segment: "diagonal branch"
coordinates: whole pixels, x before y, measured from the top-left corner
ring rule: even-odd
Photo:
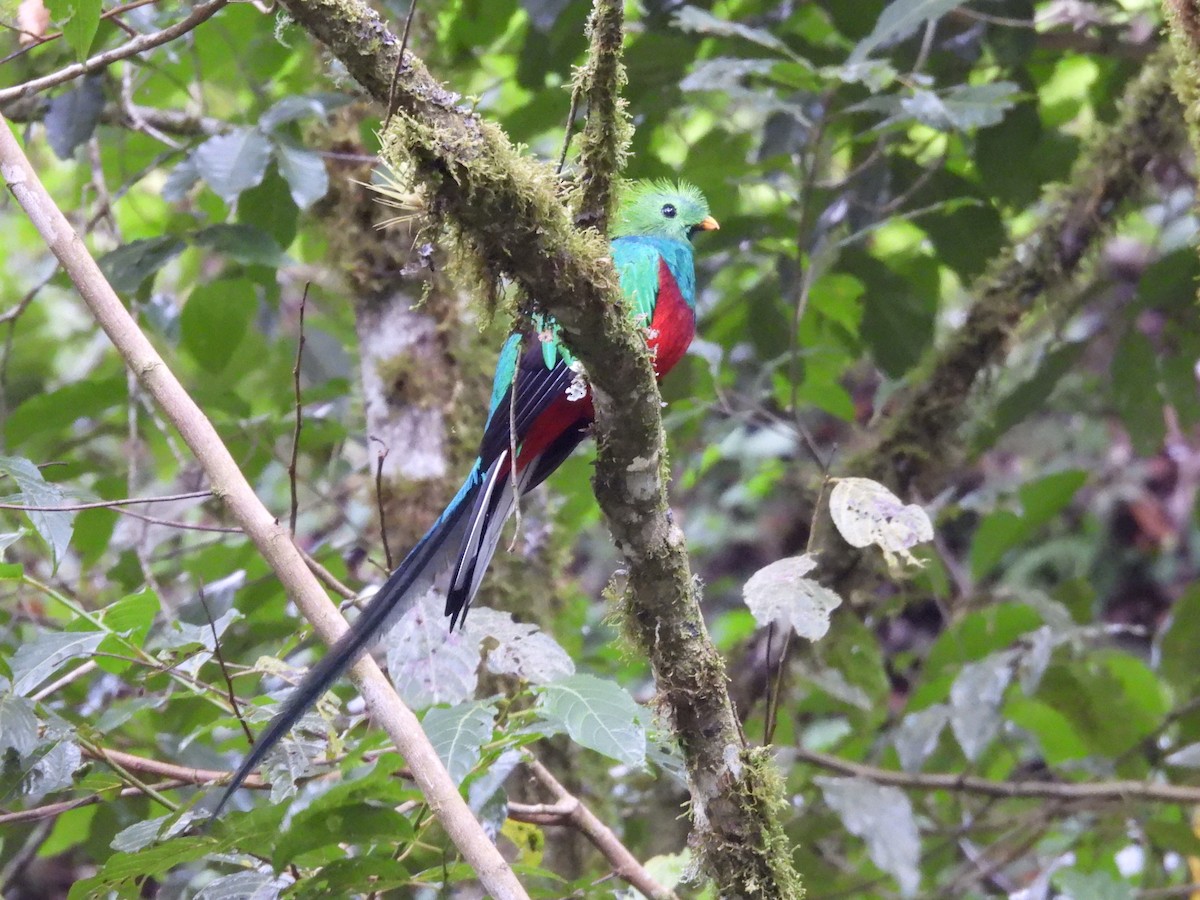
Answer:
[[[1035,300],[1074,276],[1086,256],[1112,228],[1114,208],[1140,191],[1148,175],[1149,163],[1167,148],[1177,145],[1181,132],[1178,107],[1169,85],[1169,55],[1160,51],[1127,88],[1117,122],[1098,133],[1076,163],[1069,180],[1048,202],[1048,210],[1032,234],[1012,246],[971,288],[975,300],[964,323],[931,362],[927,375],[894,414],[880,443],[846,464],[846,471],[883,481],[906,492],[915,486],[924,497],[934,496],[948,469],[947,463],[962,447],[957,433],[971,407],[965,402],[982,374],[1003,360],[1011,336],[1030,311]]]
[[[628,318],[604,243],[594,232],[576,230],[556,196],[554,169],[518,155],[505,136],[433,79],[419,59],[408,51],[400,61],[400,42],[369,7],[356,0],[280,0],[295,21],[324,43],[378,103],[394,102],[393,122],[383,135],[387,162],[406,161],[426,193],[430,211],[456,231],[490,274],[510,278],[540,310],[555,316],[565,342],[588,370],[595,400],[598,454],[595,483],[597,499],[629,569],[628,627],[653,666],[661,698],[681,743],[689,773],[694,818],[706,869],[716,879],[721,896],[799,896],[800,887],[778,816],[785,807],[782,786],[765,751],[746,751],[729,698],[722,661],[708,636],[700,610],[682,532],[671,520],[666,499],[666,468],[659,395],[643,339]]]
[[[135,323],[77,235],[40,182],[5,120],[0,116],[0,175],[60,262],[91,311],[125,361],[162,408],[207,473],[214,494],[221,498],[323,640],[333,644],[348,627],[310,571],[288,532],[261,503],[213,427]],[[401,701],[371,657],[362,658],[350,671],[374,719],[383,726],[414,772],[414,778],[449,835],[489,891],[497,898],[523,898],[527,895],[462,798],[412,712]]]

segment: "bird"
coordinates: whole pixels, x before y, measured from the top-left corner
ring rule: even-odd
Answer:
[[[340,640],[308,671],[263,732],[228,783],[208,821],[214,821],[244,780],[326,690],[403,615],[448,567],[450,571],[445,608],[452,629],[464,621],[518,498],[543,482],[588,435],[593,418],[593,404],[583,368],[561,341],[554,320],[535,314],[528,327],[511,333],[500,352],[478,457],[453,500],[382,585]],[[696,285],[692,237],[719,228],[701,191],[689,183],[660,180],[634,182],[625,189],[609,230],[611,255],[631,318],[644,332],[656,377],[661,379],[680,361],[694,337],[696,326]]]

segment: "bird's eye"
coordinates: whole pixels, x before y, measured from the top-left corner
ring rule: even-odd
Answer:
[[[664,204],[661,210],[664,217],[669,218],[674,218],[677,214],[676,207],[672,204]]]

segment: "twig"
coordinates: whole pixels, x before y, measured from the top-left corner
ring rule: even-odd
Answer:
[[[135,775],[133,771],[124,765],[121,758],[126,755],[115,751],[109,751],[77,735],[76,739],[86,753],[94,759],[103,762],[113,769],[125,780],[131,785],[140,789],[142,793],[152,798],[170,812],[176,812],[179,808],[178,804],[168,798],[161,792],[151,785],[147,784]]]
[[[172,780],[185,784],[203,785],[222,782],[228,779],[232,773],[224,770],[213,770],[184,766],[139,756],[112,749],[95,747],[85,747],[83,751],[85,756],[100,761],[117,763],[128,771]],[[270,789],[270,783],[258,776],[252,775],[246,779],[245,786],[255,789]]]
[[[229,672],[221,650],[221,640],[205,595],[202,581],[197,586],[199,600],[204,611],[214,640],[213,652],[226,685],[226,692],[230,705],[231,710],[241,726],[251,747],[256,741],[241,711],[241,707],[234,689],[231,676]]]
[[[418,0],[409,0],[409,8],[406,17],[399,52],[397,56],[396,65],[392,78],[386,107],[387,111],[383,127],[385,131],[390,124],[395,111],[396,86],[404,64],[404,59],[411,28],[414,18]]]
[[[62,37],[64,33],[60,31],[45,35],[38,35],[27,32],[22,33],[30,36],[34,40],[29,44],[0,59],[0,66],[38,47]],[[134,1],[105,11],[100,16],[101,21],[116,17],[142,6],[153,4],[159,0],[132,0]]]
[[[580,87],[577,82],[572,85],[569,108],[564,130],[564,137],[560,155],[556,169],[556,175],[561,175],[565,167],[567,157],[574,130],[574,124],[577,116],[580,92]]]
[[[30,218],[129,367],[137,373],[202,465],[216,494],[221,497],[322,639],[330,645],[347,632],[347,625],[306,566],[286,530],[261,503],[213,427],[130,316],[85,247],[39,181],[6,121],[0,116],[0,175]],[[416,782],[444,828],[488,891],[500,900],[528,896],[466,804],[413,713],[403,704],[373,659],[365,655],[350,670],[374,721],[383,726],[413,771]],[[224,0],[201,8],[214,11]]]
[[[125,498],[116,500],[100,501],[58,506],[33,506],[20,504],[0,503],[0,509],[30,512],[75,512],[84,510],[119,507],[129,505],[176,501],[206,497],[211,497],[215,494],[210,489],[156,497],[136,498]]]
[[[377,462],[375,476],[375,489],[379,519],[381,538],[385,554],[386,566],[389,573],[394,569],[393,561],[389,543],[383,494],[383,481],[382,476],[383,464],[390,452],[390,448],[381,443],[381,447],[377,455]]]
[[[298,547],[300,553],[308,567],[325,586],[334,591],[347,600],[355,600],[359,594],[339,580],[313,556],[302,548]]]
[[[303,421],[300,377],[303,352],[305,344],[304,323],[307,298],[311,282],[305,284],[299,308],[299,331],[293,375],[293,381],[295,412],[295,420],[290,458],[287,469],[290,489],[290,533],[295,539],[298,514],[297,467],[298,453]]]
[[[38,702],[55,693],[74,681],[96,669],[98,665],[94,657],[87,660],[78,666],[36,692],[30,698]]]
[[[244,534],[243,529],[239,527],[209,525],[168,520],[135,512],[127,509],[119,508],[115,510],[121,514],[151,524],[176,529],[211,533],[234,534]]]
[[[678,900],[677,895],[657,881],[621,842],[613,832],[591,810],[572,794],[536,759],[528,758],[524,761],[533,775],[554,796],[555,802],[552,806],[539,805],[527,807],[528,821],[536,821],[540,824],[568,824],[580,831],[604,856],[612,866],[615,874],[652,900]],[[514,817],[513,806],[510,804],[510,816]]]
[[[6,814],[0,814],[0,826],[21,824],[54,818],[72,810],[97,803],[106,799],[104,795],[106,791],[115,790],[115,787],[101,789],[94,794],[82,798],[54,803]],[[154,785],[155,790],[162,791],[190,785],[194,782],[175,780]],[[122,787],[116,795],[117,797],[140,796],[145,792],[136,787]]]
[[[1200,787],[1181,786],[1129,780],[1087,783],[1070,783],[1034,781],[999,782],[971,775],[907,773],[851,762],[829,754],[798,748],[793,750],[798,759],[823,769],[885,785],[920,791],[941,791],[976,794],[1000,798],[1028,798],[1071,801],[1114,802],[1142,801],[1159,803],[1188,804],[1200,803]]]
[[[101,69],[114,62],[137,54],[175,39],[194,29],[219,11],[230,0],[211,0],[195,7],[187,17],[174,25],[156,32],[139,36],[122,45],[95,55],[82,62],[73,64],[53,73],[7,89],[0,89],[0,104],[36,93],[67,82],[86,74]]]

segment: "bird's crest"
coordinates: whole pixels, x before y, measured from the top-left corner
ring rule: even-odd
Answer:
[[[707,200],[699,189],[685,181],[676,183],[666,179],[634,182],[626,186],[619,209],[611,229],[611,237],[638,236],[652,236],[687,240],[697,231],[715,227],[715,220],[711,219]]]

